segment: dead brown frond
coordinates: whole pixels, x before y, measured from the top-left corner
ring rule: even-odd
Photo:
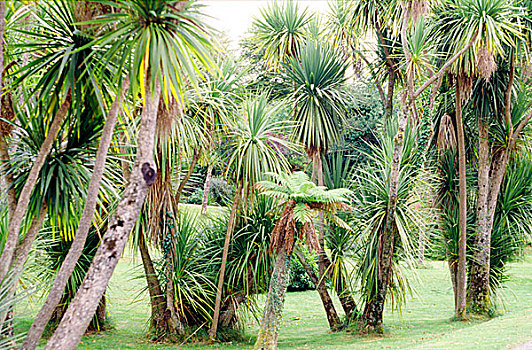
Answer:
[[[489,80],[494,72],[496,71],[497,67],[494,54],[486,46],[482,45],[479,49],[477,53],[477,70],[480,77],[486,80]]]
[[[163,96],[161,96],[159,105],[157,121],[156,130],[156,136],[160,141],[164,141],[168,139],[171,135],[172,131],[175,127],[176,123],[182,116],[183,111],[178,101],[171,95],[168,104],[165,103]]]
[[[75,8],[75,14],[77,22],[86,22],[91,21],[104,14],[111,13],[115,10],[112,6],[95,1],[77,1]],[[79,26],[92,35],[93,34],[101,28],[98,24],[84,24]]]
[[[14,125],[7,121],[13,121],[15,118],[15,114],[12,101],[12,96],[10,92],[6,92],[1,99],[1,105],[2,103],[0,114],[1,119],[0,122],[0,138],[4,138],[10,135]]]
[[[437,147],[440,152],[450,149],[455,149],[456,145],[456,137],[452,119],[448,114],[444,114],[440,122],[438,133],[437,143]]]
[[[320,246],[314,225],[313,226],[312,222],[308,222],[304,224],[303,225],[301,229],[300,236],[300,237],[305,239],[306,244],[310,252],[319,252],[320,250]]]
[[[461,83],[461,93],[459,97],[463,105],[469,98],[472,92],[473,83],[475,79],[467,74],[462,74],[457,77],[457,83]]]

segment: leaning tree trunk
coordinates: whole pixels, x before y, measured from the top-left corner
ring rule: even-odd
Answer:
[[[183,179],[180,183],[177,190],[176,191],[176,197],[175,202],[178,204],[183,191],[186,184],[189,180],[193,173],[195,167],[198,161],[200,156],[200,152],[198,150],[194,149],[192,159],[187,172],[184,178]]]
[[[339,277],[339,283],[334,283],[334,288],[348,321],[350,321],[354,319],[358,316],[358,312],[356,304],[344,275],[342,273]],[[332,279],[333,270],[332,265],[328,258],[325,258],[326,270],[330,278]]]
[[[207,171],[206,180],[205,179],[204,189],[204,193],[203,197],[202,202],[201,214],[204,215],[207,213],[207,209],[209,194],[210,185],[212,178],[213,169],[213,165],[209,164]]]
[[[134,165],[130,180],[118,205],[110,226],[99,247],[83,282],[57,329],[46,345],[46,349],[53,349],[72,350],[76,348],[95,311],[128,240],[130,233],[133,228],[138,217],[149,188],[156,180],[156,166],[153,158],[154,140],[159,100],[161,92],[160,83],[156,82],[155,92],[146,94],[141,120],[138,139],[137,158]],[[146,75],[145,86],[150,87],[150,75],[149,71]]]
[[[0,280],[4,279],[13,261],[15,249],[19,239],[19,231],[26,212],[34,188],[36,184],[42,168],[55,139],[71,105],[72,97],[69,89],[63,103],[54,118],[34,163],[29,173],[26,181],[19,196],[16,208],[10,220],[7,238],[0,259]]]
[[[330,329],[334,332],[340,328],[341,322],[332,300],[327,290],[325,283],[325,277],[328,270],[327,267],[327,262],[329,260],[325,251],[324,227],[325,223],[323,213],[319,212],[318,235],[318,240],[319,244],[318,251],[318,264],[319,280],[316,286],[322,300],[322,303],[326,314]],[[314,169],[313,174],[316,179],[319,186],[324,186],[322,156],[321,152],[314,152],[313,159]]]
[[[467,203],[466,180],[466,167],[465,142],[462,112],[462,85],[461,78],[458,77],[456,83],[456,118],[457,134],[458,154],[459,176],[459,244],[458,255],[457,278],[457,298],[455,306],[455,317],[460,320],[465,318],[466,314],[466,256],[467,234]]]
[[[275,263],[273,272],[271,277],[269,289],[264,309],[264,313],[256,343],[253,349],[276,349],[279,330],[282,319],[282,313],[286,291],[290,280],[290,263],[291,257],[284,248],[281,248],[277,254],[277,258]]]
[[[129,80],[127,77],[122,84],[121,92],[116,98],[109,111],[108,117],[103,128],[100,144],[97,151],[95,163],[92,176],[88,187],[85,205],[70,249],[57,274],[52,287],[44,304],[41,308],[28,332],[27,336],[22,348],[25,349],[34,349],[37,345],[42,334],[62,296],[69,279],[82,253],[85,246],[87,236],[93,221],[94,213],[97,205],[100,183],[103,176],[107,154],[110,146],[116,121],[124,99],[125,94],[129,87]]]
[[[234,229],[236,218],[237,211],[241,200],[242,190],[242,184],[240,184],[237,189],[235,195],[232,206],[227,229],[222,256],[220,272],[218,279],[217,292],[216,294],[215,305],[211,327],[209,331],[209,337],[211,341],[215,340],[216,336],[221,306],[221,301],[222,297],[224,280],[230,241]]]

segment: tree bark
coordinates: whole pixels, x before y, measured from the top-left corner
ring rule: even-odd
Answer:
[[[125,94],[129,87],[129,80],[127,77],[122,84],[121,92],[116,98],[109,111],[108,117],[103,128],[100,144],[97,151],[95,163],[92,176],[88,187],[86,201],[84,207],[73,242],[57,274],[52,287],[45,302],[41,308],[28,332],[27,336],[22,348],[25,349],[34,349],[37,345],[42,334],[62,296],[69,279],[83,251],[88,233],[91,227],[97,203],[100,184],[104,172],[106,159],[117,118],[123,102]]]
[[[212,163],[208,165],[208,166],[206,178],[204,186],[204,196],[203,194],[201,213],[202,215],[206,215],[208,202],[210,184],[212,179],[213,167]]]
[[[221,266],[218,281],[216,297],[215,301],[215,305],[211,327],[209,331],[209,337],[210,341],[214,341],[216,337],[217,330],[220,313],[221,303],[225,273],[230,241],[234,229],[237,211],[241,200],[242,190],[242,184],[240,184],[237,189],[234,198],[229,219],[224,245],[222,256]]]
[[[164,335],[168,330],[167,326],[165,323],[165,313],[166,309],[165,304],[165,299],[158,279],[156,273],[144,236],[144,232],[139,233],[139,241],[138,243],[144,270],[147,282],[148,290],[150,296],[151,312],[150,328],[157,336]]]
[[[161,90],[160,83],[156,82],[155,91],[146,95],[142,113],[138,139],[137,157],[133,169],[130,180],[118,205],[111,224],[99,247],[83,282],[57,329],[49,340],[45,349],[53,349],[72,350],[76,348],[95,311],[121,255],[137,219],[149,188],[156,180],[156,167],[153,157],[155,131],[158,107]],[[146,74],[145,87],[151,87],[149,70]]]
[[[489,261],[490,241],[490,233],[487,229],[489,219],[488,208],[488,199],[490,187],[490,183],[489,178],[491,165],[490,158],[490,146],[488,136],[488,125],[480,117],[478,120],[479,144],[478,153],[479,157],[478,162],[478,178],[477,201],[476,215],[477,225],[473,245],[474,249],[472,253],[474,257],[471,263],[470,284],[467,296],[470,309],[475,312],[482,313],[489,311],[489,296],[488,292],[490,288],[484,289],[485,284],[489,287],[489,275],[490,265]]]
[[[4,279],[12,263],[14,257],[14,253],[19,237],[19,231],[29,203],[31,195],[35,186],[45,161],[62,124],[69,110],[72,100],[70,89],[63,103],[54,118],[47,135],[41,147],[21,192],[13,215],[10,219],[8,234],[2,254],[0,258],[0,280]]]
[[[456,319],[461,320],[465,318],[466,314],[466,286],[467,282],[466,277],[467,272],[466,262],[467,228],[467,202],[466,179],[466,156],[464,131],[462,113],[462,84],[461,79],[459,76],[456,81],[456,118],[457,134],[458,154],[459,176],[459,246],[458,255],[457,278],[457,302],[455,305],[455,315]]]
[[[278,334],[282,318],[282,311],[284,303],[285,295],[290,279],[290,264],[291,256],[287,253],[285,249],[280,249],[278,253],[271,279],[261,324],[257,339],[254,348],[255,350],[277,349]]]

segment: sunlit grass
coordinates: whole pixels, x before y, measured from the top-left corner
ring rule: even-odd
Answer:
[[[532,257],[530,253],[525,261],[512,264],[510,268],[511,279],[507,284],[508,288],[504,291],[506,308],[501,316],[488,321],[452,322],[453,309],[452,292],[446,263],[440,262],[429,262],[428,268],[416,270],[420,280],[414,283],[417,293],[408,300],[406,307],[402,314],[388,310],[385,316],[387,334],[381,337],[362,337],[354,334],[342,333],[333,334],[329,332],[324,312],[318,295],[315,291],[288,293],[280,337],[279,348],[284,349],[473,349],[500,349],[509,348],[532,338]],[[138,279],[140,259],[131,257],[128,252],[121,260],[112,278],[108,293],[109,299],[109,310],[113,329],[102,334],[94,334],[84,337],[78,349],[151,349],[182,348],[201,349],[205,348],[244,349],[251,348],[256,335],[257,323],[251,319],[246,328],[248,343],[208,346],[200,344],[183,346],[151,343],[146,340],[145,333],[150,312],[147,295],[138,293],[145,287],[145,279]],[[28,329],[31,320],[28,314],[19,325],[18,330]]]

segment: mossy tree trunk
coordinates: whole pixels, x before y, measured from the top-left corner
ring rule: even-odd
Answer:
[[[290,266],[291,256],[284,248],[280,248],[277,254],[276,260],[270,282],[269,289],[264,309],[264,313],[257,339],[254,349],[277,349],[278,335],[282,318],[282,313],[286,291],[290,280]]]

